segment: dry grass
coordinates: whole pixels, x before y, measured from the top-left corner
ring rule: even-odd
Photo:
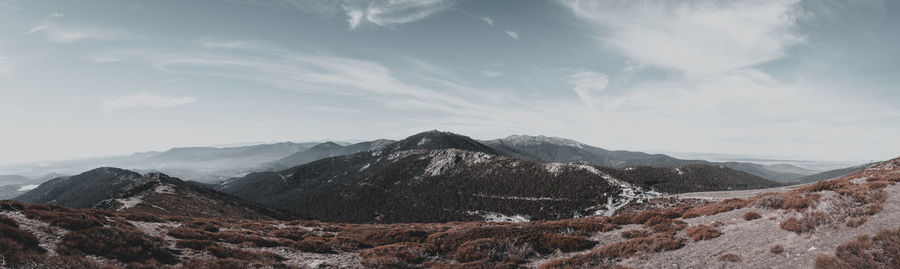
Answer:
[[[528,243],[520,243],[513,240],[501,239],[483,238],[469,241],[461,245],[454,254],[454,259],[461,262],[484,261],[505,262],[520,263],[530,256],[535,254],[534,250]]]
[[[814,231],[818,226],[828,223],[828,217],[825,212],[821,211],[808,211],[802,213],[802,217],[799,218],[795,217],[789,217],[780,223],[780,227],[785,230],[790,231],[797,233],[805,233]]]
[[[217,244],[211,240],[199,239],[184,239],[176,241],[176,247],[181,248],[188,248],[198,250],[203,250],[211,246]]]
[[[718,237],[722,234],[719,230],[713,227],[705,225],[696,225],[698,226],[693,226],[687,229],[685,232],[692,240],[696,241],[707,240],[712,239]]]
[[[434,233],[427,238],[425,242],[434,245],[440,252],[447,253],[453,253],[459,246],[468,241],[484,238],[511,239],[521,243],[528,243],[538,252],[542,254],[552,253],[558,250],[565,252],[583,250],[592,247],[595,243],[583,237],[567,235],[545,232],[545,228],[531,225],[527,226],[499,225],[501,226],[480,226],[472,227],[466,226],[454,228],[443,232]]]
[[[730,253],[726,253],[724,254],[723,254],[718,257],[718,261],[727,262],[739,262],[743,260],[739,254]]]
[[[746,212],[743,216],[744,219],[748,221],[758,219],[762,217],[760,214],[754,211],[748,211],[750,212]]]
[[[770,253],[775,254],[780,254],[784,252],[784,247],[781,245],[777,245],[777,244],[770,247]]]
[[[900,268],[900,234],[900,230],[889,229],[877,232],[875,236],[863,235],[852,241],[841,244],[836,248],[834,256],[828,255],[821,255],[816,258],[814,266],[819,269],[832,268]]]
[[[132,227],[121,225],[98,227],[69,232],[62,239],[59,244],[59,252],[63,254],[75,255],[90,254],[116,259],[123,262],[146,262],[153,260],[168,264],[177,263],[177,259],[170,250],[164,248],[165,245],[161,239],[149,237]]]
[[[557,268],[620,268],[615,266],[615,260],[622,258],[627,258],[645,254],[674,250],[683,247],[685,239],[664,233],[659,233],[649,236],[636,238],[623,242],[619,242],[606,245],[588,253],[576,255],[569,257],[553,260],[540,266],[542,269]]]
[[[620,236],[625,239],[630,239],[640,237],[645,237],[650,235],[650,232],[646,230],[639,230],[635,229],[637,230],[632,230],[624,231],[620,233]]]
[[[106,224],[105,217],[100,212],[84,210],[81,211],[55,205],[37,204],[30,204],[25,206],[24,213],[26,217],[43,221],[55,226],[70,230],[79,230],[102,226]]]
[[[689,218],[693,218],[701,216],[708,216],[730,211],[737,209],[743,208],[749,204],[748,200],[733,198],[735,199],[728,199],[718,202],[710,203],[705,205],[692,208],[687,211],[681,216],[686,219]]]
[[[429,255],[428,249],[434,248],[422,243],[404,242],[402,243],[380,246],[364,251],[359,254],[363,259],[362,264],[367,267],[374,268],[409,268],[414,267],[413,265],[422,263]]]

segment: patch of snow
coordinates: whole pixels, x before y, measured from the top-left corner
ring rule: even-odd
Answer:
[[[175,191],[174,187],[170,185],[159,185],[161,186],[157,186],[154,190],[156,193],[167,194],[176,194]]]
[[[443,150],[431,151],[429,155],[425,158],[430,158],[430,163],[425,169],[424,176],[436,176],[448,171],[456,165],[461,163],[468,165],[483,163],[489,161],[492,157],[491,155],[481,152],[474,152],[455,149],[447,149]]]
[[[635,169],[634,167],[627,167],[623,170],[627,171],[631,171]]]
[[[502,139],[505,142],[514,145],[539,145],[542,143],[547,143],[556,145],[574,147],[579,148],[583,148],[584,144],[578,142],[573,140],[563,138],[555,137],[538,136],[518,135],[511,135],[506,138]]]
[[[31,185],[27,185],[21,186],[18,190],[19,192],[28,191],[32,190],[38,187],[40,185],[33,184]]]
[[[327,265],[326,260],[316,259],[312,261],[307,265],[311,268],[319,268]]]
[[[123,199],[117,199],[115,200],[123,204],[123,206],[116,211],[120,211],[129,208],[131,208],[142,202],[142,197],[138,196],[136,197],[131,197]]]
[[[481,198],[501,199],[506,200],[517,200],[540,201],[567,201],[570,199],[563,198],[541,197],[530,197],[512,196],[508,196],[488,195],[480,193],[476,193],[478,194],[473,194],[473,196]]]
[[[866,182],[867,178],[863,177],[859,178],[854,178],[850,180],[850,183],[855,184],[862,184]]]
[[[431,140],[428,138],[423,138],[416,144],[419,146],[421,146],[426,144]]]
[[[559,163],[547,163],[543,165],[547,171],[551,173],[555,176],[560,174],[562,172],[563,168],[566,165]]]
[[[529,222],[532,218],[528,215],[517,214],[510,216],[504,214],[493,212],[483,212],[479,210],[474,211],[466,211],[467,214],[474,215],[479,215],[487,222],[497,222],[518,223]]]
[[[679,175],[684,175],[684,171],[682,171],[679,167],[675,167],[674,169],[677,173]]]
[[[370,164],[368,163],[366,164],[358,170],[361,172],[368,168],[369,166],[370,168]]]

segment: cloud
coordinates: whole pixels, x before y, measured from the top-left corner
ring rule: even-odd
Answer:
[[[26,32],[26,35],[29,35],[39,33],[44,34],[50,41],[58,43],[70,43],[88,40],[112,40],[125,38],[133,36],[133,35],[118,30],[89,26],[67,26],[49,22],[43,22]]]
[[[120,109],[139,108],[163,108],[180,106],[195,103],[197,98],[188,96],[180,97],[164,95],[157,93],[142,92],[132,95],[114,98],[106,100],[102,103],[101,109],[105,114]]]
[[[2,56],[0,56],[0,76],[4,76],[9,75],[12,71],[12,66],[9,62],[9,58]]]
[[[581,101],[583,103],[588,106],[594,106],[602,101],[599,95],[606,89],[609,84],[608,75],[602,73],[590,71],[580,71],[567,76],[567,81],[572,85],[574,91]]]
[[[689,76],[698,76],[721,73],[755,65],[784,57],[789,47],[805,42],[805,37],[794,32],[802,11],[798,0],[778,0],[766,1],[746,0],[724,1],[691,0],[683,1],[648,0],[617,1],[559,0],[579,18],[589,22],[603,44],[636,61],[658,67],[677,70]]]
[[[440,112],[448,115],[463,116],[475,119],[489,118],[507,121],[518,121],[508,119],[532,113],[506,108],[512,104],[521,104],[522,100],[504,91],[469,86],[456,80],[449,72],[432,68],[421,68],[424,64],[414,60],[409,67],[389,68],[376,62],[351,58],[314,54],[285,49],[259,42],[245,41],[230,42],[202,42],[197,49],[187,49],[175,51],[152,49],[113,50],[84,56],[86,59],[107,64],[126,61],[142,62],[162,71],[193,75],[211,76],[255,82],[277,88],[307,93],[373,102],[389,109],[404,111],[419,110]]]
[[[480,17],[480,19],[487,23],[491,26],[495,25],[494,24],[494,20],[490,17],[484,16],[486,17]]]
[[[63,13],[55,12],[57,13],[53,13],[47,16],[50,18],[61,18],[65,16]]]
[[[492,77],[490,78],[501,76],[502,74],[502,72],[494,70],[483,70],[482,73],[484,75],[487,77]]]
[[[20,4],[21,1],[19,0],[0,0],[0,7],[4,7],[15,10],[22,10],[22,8]]]
[[[328,16],[338,13],[342,13],[347,16],[350,28],[354,29],[362,25],[370,23],[382,27],[391,27],[424,19],[454,6],[459,0],[375,0],[371,1],[361,0],[343,0],[329,1],[307,0],[277,0],[277,5],[294,9],[304,12],[322,14]],[[274,5],[269,1],[251,0],[252,3],[267,5]]]
[[[518,40],[519,38],[519,36],[517,32],[506,30],[508,31],[505,31],[506,34],[514,39]]]

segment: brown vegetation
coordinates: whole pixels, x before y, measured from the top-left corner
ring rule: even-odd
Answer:
[[[707,240],[712,239],[718,237],[722,234],[719,230],[713,227],[705,225],[696,225],[698,226],[693,226],[687,229],[685,232],[692,240],[696,241]]]
[[[817,257],[814,264],[815,268],[823,269],[830,268],[900,268],[900,239],[900,230],[889,229],[877,232],[875,236],[863,235],[852,241],[841,244],[836,248],[834,256],[830,255],[821,255]]]
[[[740,255],[732,253],[727,253],[720,255],[718,258],[719,261],[726,262],[739,262],[742,260]]]
[[[624,231],[620,233],[621,237],[625,239],[630,239],[640,237],[644,237],[650,235],[650,232],[646,230],[639,230],[635,229],[637,230],[632,230]]]
[[[422,263],[429,255],[428,249],[432,249],[433,247],[423,243],[406,242],[380,246],[361,252],[359,256],[363,258],[362,263],[364,266],[376,268],[409,268],[413,265]]]
[[[101,226],[106,223],[104,215],[100,211],[76,210],[56,205],[38,204],[30,204],[24,207],[24,213],[26,217],[43,221],[55,226],[70,230],[78,230]]]
[[[777,244],[770,247],[770,253],[775,254],[780,254],[784,252],[784,249],[782,245],[777,245]]]
[[[692,218],[702,216],[708,216],[730,211],[742,208],[748,205],[749,201],[742,199],[728,199],[718,202],[710,203],[706,205],[695,207],[688,210],[683,214],[682,218]]]
[[[802,213],[802,217],[799,218],[795,217],[789,217],[780,223],[780,227],[785,230],[790,231],[797,233],[803,233],[810,232],[815,230],[817,226],[828,223],[828,216],[822,211],[808,211]]]
[[[743,216],[744,219],[748,221],[757,219],[761,218],[761,215],[758,213],[754,211],[748,211],[750,212],[746,212]]]
[[[97,227],[69,232],[62,239],[59,244],[59,252],[63,254],[79,255],[84,254],[89,254],[111,258],[126,262],[145,262],[151,259],[168,264],[173,264],[178,261],[170,250],[165,249],[163,241],[157,238],[152,238],[131,227],[123,225],[115,225],[117,226]]]

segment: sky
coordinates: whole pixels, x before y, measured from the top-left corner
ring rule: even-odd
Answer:
[[[643,0],[615,1],[559,0],[549,1],[379,0],[192,0],[135,1],[131,0],[0,0],[0,164],[46,161],[124,154],[175,147],[285,141],[397,139],[435,128],[486,140],[519,134],[565,137],[603,148],[657,152],[701,152],[756,155],[817,160],[881,160],[900,156],[900,21],[900,4],[896,1],[779,0],[685,1]]]

